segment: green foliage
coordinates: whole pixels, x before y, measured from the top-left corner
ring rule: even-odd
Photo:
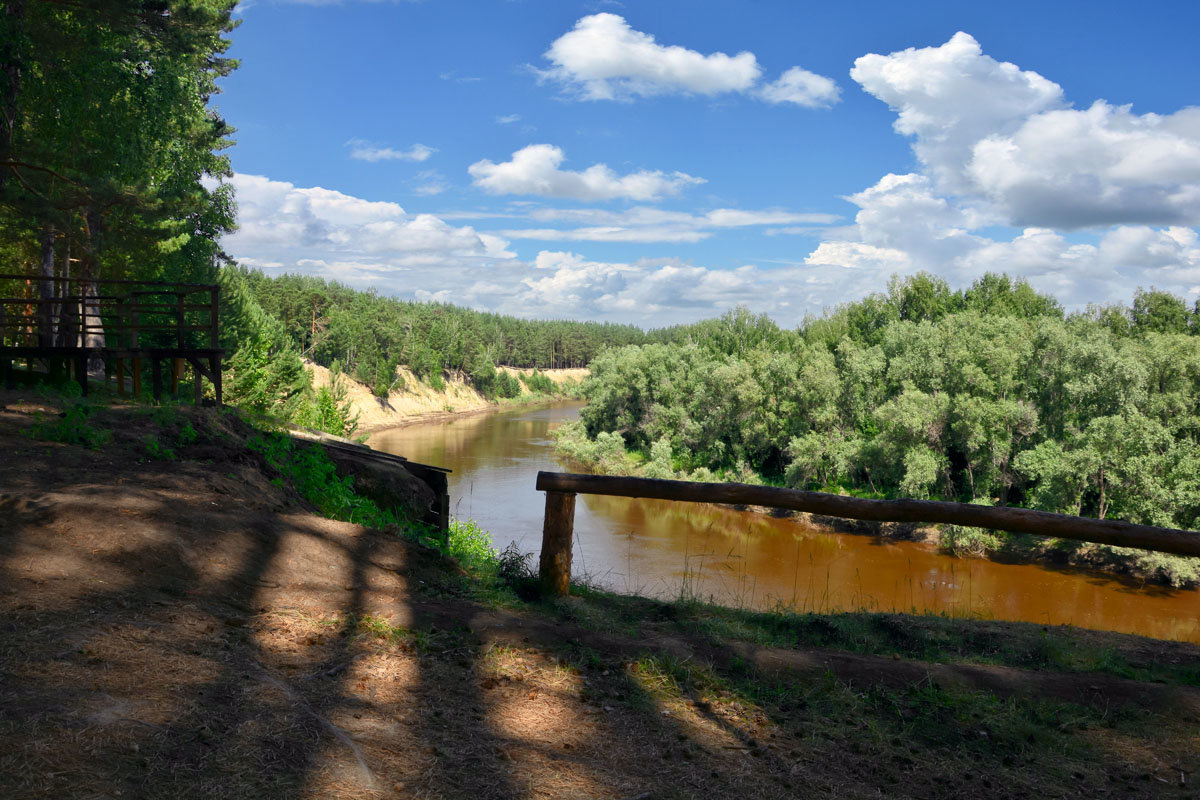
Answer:
[[[520,383],[510,372],[499,370],[488,360],[482,359],[471,372],[471,381],[476,390],[486,398],[490,400],[513,398],[520,394]]]
[[[521,379],[530,392],[537,394],[553,395],[557,393],[557,386],[549,377],[540,371],[534,370],[531,374],[522,374]]]
[[[148,435],[144,441],[144,451],[151,459],[172,461],[177,459],[177,455],[172,448],[163,444],[154,435]]]
[[[321,447],[313,445],[298,445],[291,437],[281,433],[264,431],[247,440],[248,448],[261,454],[269,466],[276,471],[283,480],[289,483],[324,516],[376,528],[394,525],[409,527],[406,520],[389,509],[382,509],[371,500],[355,493],[351,476],[342,477],[337,474],[336,467]]]
[[[164,0],[153,3],[12,3],[0,21],[0,36],[5,54],[5,121],[0,148],[0,250],[15,255],[16,267],[32,274],[44,263],[48,275],[64,260],[67,242],[75,241],[74,255],[82,261],[75,274],[187,281],[212,280],[220,253],[219,236],[235,226],[231,190],[219,180],[230,173],[229,160],[219,152],[229,146],[231,129],[208,103],[219,78],[229,74],[237,64],[223,55],[230,43],[224,36],[234,28],[233,0]]]
[[[74,403],[66,406],[65,410],[55,417],[48,417],[38,411],[30,433],[33,438],[82,446],[98,450],[111,440],[111,432],[96,427],[90,419],[92,407],[83,403]]]
[[[712,479],[773,481],[803,488],[838,487],[852,493],[1025,505],[1051,511],[1193,529],[1200,521],[1200,343],[1191,313],[1179,299],[1157,291],[1139,291],[1131,309],[1116,308],[1064,316],[1058,302],[1004,276],[987,275],[960,293],[928,274],[890,281],[888,291],[832,311],[790,333],[740,309],[708,322],[650,333],[653,343],[606,350],[592,361],[581,428],[565,425],[558,439],[561,451],[602,471]],[[955,549],[983,549],[987,542],[951,534]],[[630,454],[649,454],[642,466]]]
[[[1009,539],[1006,533],[955,525],[944,525],[939,532],[939,546],[958,555],[983,556],[1003,548]]]
[[[558,449],[569,457],[589,466],[593,466],[605,474],[628,474],[634,470],[633,462],[626,451],[622,434],[602,431],[594,439],[589,438],[582,422],[574,422],[561,424],[554,432]]]
[[[256,303],[282,325],[292,347],[325,367],[339,360],[348,373],[369,384],[376,378],[380,364],[403,364],[440,392],[444,371],[472,374],[483,364],[543,369],[584,366],[605,348],[643,342],[645,335],[635,326],[561,321],[531,321],[436,303],[409,302],[381,296],[310,276],[290,275],[269,278],[257,271],[245,273]],[[507,380],[501,391],[513,392]]]
[[[644,477],[658,479],[671,479],[675,477],[675,472],[673,468],[673,454],[670,441],[665,437],[655,441],[650,450],[650,459],[644,467],[642,473]]]
[[[404,379],[397,371],[397,365],[387,360],[382,360],[377,363],[372,382],[372,392],[376,397],[387,398],[394,389],[404,390]]]
[[[330,382],[311,393],[295,412],[291,420],[297,424],[343,437],[350,437],[358,427],[358,415],[354,410],[349,399],[343,376],[335,363],[334,368],[330,372]]]
[[[448,535],[447,552],[466,568],[476,571],[496,571],[498,564],[498,555],[492,544],[490,534],[473,520],[461,521],[456,519],[451,521],[448,527]]]
[[[180,431],[178,438],[178,443],[182,446],[188,446],[195,443],[199,438],[199,432],[191,425],[190,421],[186,421]]]
[[[220,271],[222,344],[233,353],[225,363],[229,376],[224,382],[225,401],[243,408],[288,419],[297,413],[310,387],[310,379],[296,350],[286,335],[283,324],[266,314],[252,295],[245,272],[235,267],[227,267]]]

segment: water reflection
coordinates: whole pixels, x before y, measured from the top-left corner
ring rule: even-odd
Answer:
[[[822,533],[793,520],[721,507],[663,501],[580,495],[577,502],[574,571],[615,590],[670,597],[684,593],[737,606],[767,608],[781,605],[802,610],[824,611],[858,609],[917,611],[1084,626],[1200,642],[1200,593],[1126,584],[1111,577],[1067,569],[949,557],[924,544],[886,540],[866,535]],[[451,508],[457,518],[473,518],[491,532],[499,548],[514,540],[523,551],[536,553],[540,547],[544,495],[534,489],[536,471],[570,469],[551,449],[550,431],[564,421],[577,418],[580,404],[565,403],[539,408],[479,415],[379,432],[370,437],[372,447],[451,469]]]

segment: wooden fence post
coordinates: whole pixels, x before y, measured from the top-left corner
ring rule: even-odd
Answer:
[[[542,543],[539,566],[539,575],[542,591],[548,595],[559,596],[568,596],[572,557],[573,523],[576,494],[547,490]]]

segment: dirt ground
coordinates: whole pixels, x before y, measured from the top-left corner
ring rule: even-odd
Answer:
[[[112,439],[99,450],[30,438],[35,423],[55,418],[59,410],[29,394],[0,394],[0,798],[634,798],[953,797],[1195,797],[1200,776],[1200,690],[1117,678],[917,661],[823,650],[777,650],[688,637],[663,620],[649,620],[634,635],[556,621],[544,615],[493,608],[466,599],[460,571],[433,552],[389,535],[315,516],[239,444],[236,420],[189,408],[176,412],[205,434],[167,461],[146,458],[148,437],[167,435],[146,414],[114,410],[92,415]],[[1200,664],[1197,647],[1141,640],[1146,657]]]

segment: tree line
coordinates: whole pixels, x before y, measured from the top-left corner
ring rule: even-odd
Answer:
[[[1200,518],[1200,307],[1158,290],[1139,290],[1129,305],[1099,306],[1068,315],[1053,297],[1037,293],[1025,282],[989,274],[958,293],[933,275],[891,280],[887,291],[841,306],[790,331],[741,308],[714,320],[650,332],[648,344],[607,351],[593,361],[582,422],[591,448],[626,448],[645,459],[647,474],[768,481],[798,487],[893,497],[935,498],[1010,505],[1192,529]]]
[[[417,376],[437,383],[445,371],[469,376],[487,389],[492,385],[496,365],[535,369],[585,367],[602,349],[644,342],[644,331],[634,326],[605,323],[523,319],[446,304],[406,301],[356,289],[317,277],[297,275],[266,276],[260,271],[243,271],[243,279],[258,305],[281,324],[290,342],[299,351],[325,367],[336,363],[363,383],[375,385],[391,380],[397,365],[407,365]]]

